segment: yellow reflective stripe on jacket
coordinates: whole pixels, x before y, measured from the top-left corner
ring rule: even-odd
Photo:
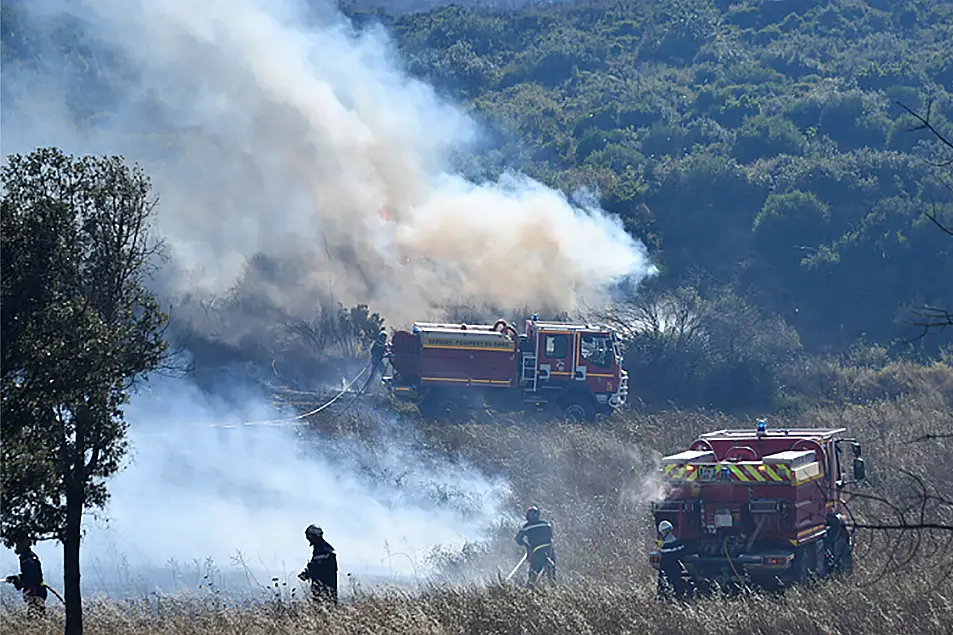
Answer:
[[[541,544],[537,546],[533,549],[533,553],[545,547],[550,547],[552,543],[544,543],[546,544]]]

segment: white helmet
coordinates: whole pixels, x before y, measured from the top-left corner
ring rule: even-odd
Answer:
[[[658,528],[659,533],[664,535],[669,532],[673,531],[674,527],[673,527],[672,523],[667,520],[664,520],[659,523]]]
[[[305,531],[305,535],[307,538],[316,537],[323,537],[323,530],[319,527],[313,524],[307,527]]]

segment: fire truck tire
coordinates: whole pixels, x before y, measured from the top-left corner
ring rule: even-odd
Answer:
[[[463,420],[467,413],[467,405],[464,399],[447,391],[437,391],[427,394],[418,404],[418,409],[425,420],[443,422],[458,422]]]
[[[595,420],[596,409],[595,404],[590,396],[582,393],[571,393],[560,400],[557,405],[559,411],[564,418],[571,421],[586,422],[591,422]]]
[[[809,549],[815,549],[813,545],[797,547],[794,551],[794,558],[790,567],[781,578],[781,582],[786,586],[800,583],[804,581],[808,574],[811,568]]]

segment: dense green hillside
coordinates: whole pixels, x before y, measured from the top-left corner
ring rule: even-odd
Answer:
[[[953,137],[953,4],[939,0],[860,1],[778,0],[588,0],[509,11],[452,7],[395,17],[373,12],[352,13],[356,26],[381,22],[394,36],[410,73],[428,80],[486,124],[480,152],[461,161],[473,175],[492,174],[512,165],[567,193],[581,186],[597,187],[603,206],[622,217],[628,230],[648,243],[664,274],[639,291],[640,303],[666,296],[703,323],[704,337],[659,336],[634,338],[627,358],[638,403],[700,405],[727,409],[784,406],[792,368],[803,377],[805,354],[827,353],[881,365],[890,354],[938,355],[953,341],[953,328],[908,345],[915,306],[953,307],[953,240],[924,215],[932,210],[942,224],[953,225],[950,167],[934,165],[951,152],[926,131],[909,131],[915,122],[900,104],[925,114],[940,133]],[[96,126],[115,101],[111,97],[123,77],[122,62],[88,41],[79,25],[63,24],[53,42],[41,41],[24,24],[19,3],[3,0],[3,69],[49,69],[48,45],[66,51],[72,110],[78,126]],[[267,349],[261,359],[272,360],[280,354]]]
[[[603,0],[497,14],[453,7],[390,21],[413,70],[462,100],[508,136],[508,157],[548,183],[566,189],[597,182],[606,208],[623,216],[629,229],[659,250],[669,284],[689,282],[709,291],[726,285],[763,310],[779,314],[796,329],[807,349],[841,351],[862,334],[884,343],[910,334],[894,322],[906,306],[953,299],[953,243],[922,215],[936,201],[945,201],[945,214],[951,215],[949,198],[934,169],[923,161],[938,149],[927,134],[907,131],[912,121],[897,101],[919,111],[933,99],[933,124],[948,132],[953,84],[953,5],[937,0],[870,2],[665,0],[657,2]]]

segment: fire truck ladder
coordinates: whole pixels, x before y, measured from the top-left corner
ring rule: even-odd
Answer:
[[[533,353],[524,353],[522,357],[521,378],[525,392],[536,392],[537,388],[537,356]]]

